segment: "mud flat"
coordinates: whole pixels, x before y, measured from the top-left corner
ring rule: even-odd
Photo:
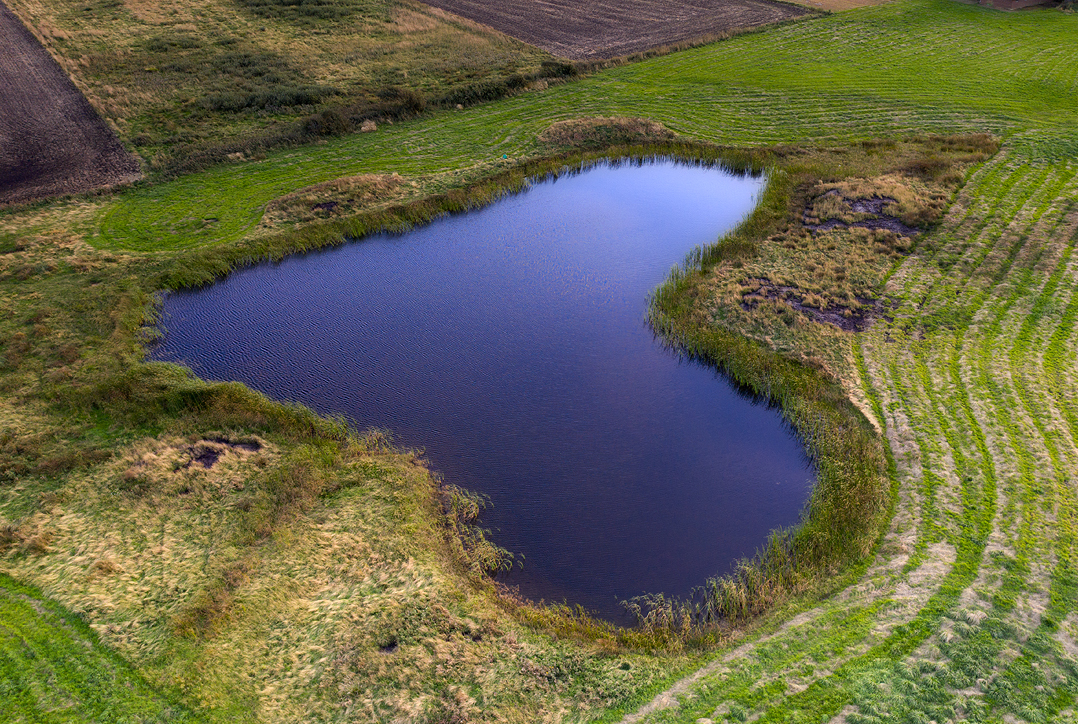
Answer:
[[[115,135],[59,66],[15,15],[0,1],[0,114],[0,206],[58,195],[82,192],[135,180],[141,175],[138,161],[126,151]]]
[[[799,17],[811,11],[786,4],[759,0],[683,0],[671,3],[654,0],[616,0],[581,2],[566,0],[547,0],[541,3],[523,0],[427,0],[427,4],[486,25],[562,57],[577,60],[615,57]]]

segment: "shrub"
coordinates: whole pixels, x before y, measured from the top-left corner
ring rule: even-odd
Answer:
[[[329,109],[307,119],[304,127],[307,134],[314,136],[334,136],[346,134],[352,130],[352,125],[349,119],[335,109]]]

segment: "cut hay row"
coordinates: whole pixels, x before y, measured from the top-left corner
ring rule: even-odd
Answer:
[[[892,322],[880,321],[862,340],[866,368],[880,400],[899,475],[899,509],[874,566],[856,585],[760,642],[746,647],[685,690],[679,706],[657,709],[642,721],[695,721],[700,718],[772,721],[825,721],[840,714],[846,722],[909,720],[994,720],[1009,715],[1028,721],[1053,721],[1072,707],[1078,678],[1074,657],[1076,591],[1074,471],[1078,465],[1078,430],[1065,422],[1076,391],[1073,378],[1059,372],[1060,353],[1074,341],[1073,311],[1078,284],[1078,265],[1072,252],[1078,236],[1078,165],[1029,163],[1006,152],[973,176],[943,225],[897,270],[889,289],[901,303]]]

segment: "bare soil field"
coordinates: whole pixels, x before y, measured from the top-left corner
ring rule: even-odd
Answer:
[[[62,194],[83,192],[134,180],[140,176],[139,162],[132,157],[78,89],[17,17],[0,1],[0,114],[0,206]]]
[[[659,0],[590,0],[586,2],[562,0],[428,0],[427,4],[488,26],[562,57],[576,60],[610,58],[795,18],[810,12],[792,5],[764,0],[679,0],[675,2],[663,2]]]

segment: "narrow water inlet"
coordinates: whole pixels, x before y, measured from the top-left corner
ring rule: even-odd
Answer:
[[[187,365],[203,378],[240,381],[277,399],[300,402],[322,413],[344,415],[357,426],[387,428],[406,446],[421,447],[447,481],[488,495],[493,503],[482,521],[496,543],[524,556],[524,565],[502,578],[528,598],[580,604],[610,620],[627,623],[618,601],[647,592],[682,596],[763,545],[770,529],[795,524],[811,489],[813,473],[801,446],[777,411],[743,396],[716,371],[678,357],[655,339],[645,324],[647,296],[692,247],[712,242],[751,211],[764,180],[711,168],[664,161],[599,165],[582,173],[542,182],[480,211],[449,217],[401,235],[381,234],[341,247],[254,266],[206,288],[169,294],[164,305],[165,334],[151,356]]]

